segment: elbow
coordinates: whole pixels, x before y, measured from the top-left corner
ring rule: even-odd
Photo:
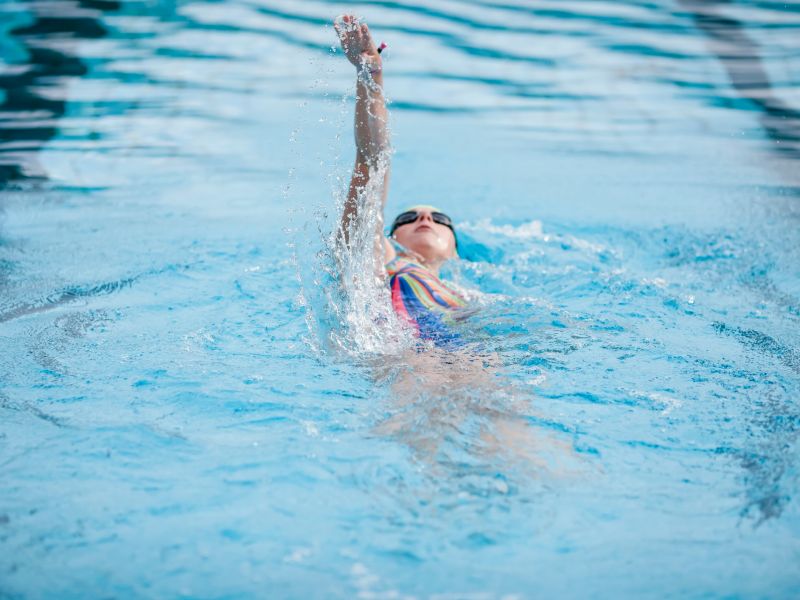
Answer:
[[[371,166],[376,166],[380,164],[388,162],[391,152],[391,147],[387,140],[377,140],[357,145],[357,159]]]

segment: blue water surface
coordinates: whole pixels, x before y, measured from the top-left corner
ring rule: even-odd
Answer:
[[[0,598],[603,598],[616,597],[793,598],[800,589],[800,203],[800,3],[745,0],[574,1],[538,0],[321,1],[11,0],[0,8]],[[312,317],[319,307],[325,235],[352,162],[352,68],[336,50],[331,19],[349,9],[367,18],[375,35],[389,44],[385,65],[394,152],[389,214],[417,201],[442,205],[458,222],[462,258],[447,270],[480,308],[466,326],[492,367],[480,386],[465,378],[465,363],[438,362],[431,372],[412,355],[367,356],[325,348],[326,325]]]

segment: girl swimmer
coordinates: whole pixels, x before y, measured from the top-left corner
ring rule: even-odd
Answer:
[[[381,264],[380,276],[388,276],[393,308],[402,319],[411,325],[419,338],[432,341],[437,348],[432,352],[410,352],[394,374],[392,389],[396,404],[395,414],[377,427],[380,432],[405,439],[420,455],[421,459],[435,466],[440,448],[448,438],[446,434],[469,418],[484,417],[479,435],[478,451],[487,455],[503,455],[523,460],[527,467],[564,475],[576,471],[576,461],[568,443],[532,429],[524,417],[529,411],[526,396],[519,397],[498,375],[499,360],[493,355],[468,350],[448,323],[467,314],[465,299],[439,278],[440,266],[457,255],[457,239],[451,219],[435,206],[415,205],[400,213],[390,225],[388,238],[383,235],[383,220],[379,219],[375,248],[376,264]],[[360,214],[367,187],[380,189],[380,209],[382,214],[388,186],[389,145],[381,52],[372,39],[367,25],[347,14],[334,22],[344,52],[357,71],[355,122],[356,160],[339,230],[342,241],[348,245],[352,225],[366,215]],[[429,402],[430,398],[442,398],[447,402]]]
[[[438,208],[427,205],[417,205],[408,208],[396,217],[391,226],[388,239],[380,232],[381,242],[375,246],[379,261],[384,266],[391,291],[393,308],[401,318],[411,326],[419,337],[445,347],[457,342],[458,336],[447,325],[466,304],[463,298],[439,278],[440,266],[456,255],[456,238],[452,220]],[[345,15],[333,22],[344,52],[357,71],[355,121],[356,161],[342,218],[341,232],[346,242],[350,227],[359,216],[359,197],[374,177],[383,177],[381,184],[381,213],[385,204],[388,187],[389,146],[386,103],[383,93],[383,72],[381,54],[386,45],[376,46],[365,23],[361,23],[353,15]]]

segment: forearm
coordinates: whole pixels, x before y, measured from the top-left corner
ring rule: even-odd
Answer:
[[[370,166],[375,167],[379,158],[389,149],[389,138],[387,122],[388,116],[383,89],[383,72],[379,70],[371,73],[367,71],[360,73],[357,79],[355,118],[355,139],[357,151],[357,160],[365,162]],[[370,67],[364,66],[365,71]]]
[[[354,127],[357,154],[351,183],[344,209],[343,220],[347,237],[347,225],[357,216],[359,209],[359,197],[368,186],[373,185],[382,210],[386,197],[389,174],[389,154],[388,113],[383,92],[383,75],[380,70],[374,73],[359,73],[357,80],[356,101]],[[378,225],[379,234],[382,229],[382,217]]]

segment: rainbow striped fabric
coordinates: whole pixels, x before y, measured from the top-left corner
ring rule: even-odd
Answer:
[[[399,256],[386,265],[391,292],[393,308],[401,318],[413,326],[421,339],[431,340],[440,345],[450,344],[459,340],[458,334],[451,329],[453,312],[466,307],[466,302],[459,294],[446,286],[437,276],[421,265],[403,256]]]

